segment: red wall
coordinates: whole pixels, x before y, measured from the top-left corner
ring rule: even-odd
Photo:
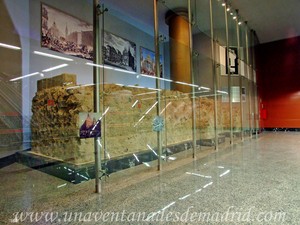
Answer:
[[[256,50],[257,68],[257,75],[258,89],[261,100],[260,107],[266,110],[266,119],[261,119],[261,128],[300,128],[300,36],[298,37],[259,45]]]

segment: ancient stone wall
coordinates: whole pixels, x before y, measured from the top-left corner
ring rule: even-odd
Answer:
[[[32,110],[33,114],[31,122],[32,136],[32,151],[36,153],[44,155],[61,160],[79,164],[93,161],[94,153],[94,139],[79,139],[79,112],[93,112],[93,86],[85,86],[67,85],[63,78],[60,85],[50,86],[47,88],[39,89],[33,99]],[[157,144],[157,134],[152,129],[152,122],[156,115],[156,93],[152,90],[144,88],[140,88],[120,86],[113,84],[101,85],[101,93],[100,97],[101,112],[107,111],[101,122],[102,126],[102,136],[101,141],[107,152],[106,157],[114,158],[127,154],[147,150],[147,145],[155,148]],[[192,139],[192,103],[190,95],[176,91],[164,90],[161,93],[161,115],[164,119],[165,123],[165,127],[163,130],[163,145],[170,145],[190,140]],[[213,137],[214,117],[214,100],[203,97],[195,99],[197,138],[209,138]],[[228,123],[225,115],[221,123]],[[222,114],[226,115],[227,110],[224,110]],[[69,81],[68,75],[64,75]],[[235,109],[234,112],[239,113]]]

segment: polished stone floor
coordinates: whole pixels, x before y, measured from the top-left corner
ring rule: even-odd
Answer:
[[[190,159],[189,152],[176,156],[176,160],[163,163],[163,171],[157,172],[155,162],[149,164],[150,167],[142,165],[115,173],[101,181],[102,187],[101,194],[94,194],[94,180],[75,185],[16,163],[1,169],[0,174],[1,191],[0,206],[0,224],[166,224],[300,224],[300,132],[271,132],[261,134],[258,139],[246,140],[242,143],[235,144],[231,147],[214,152],[208,149],[199,151],[197,160]]]

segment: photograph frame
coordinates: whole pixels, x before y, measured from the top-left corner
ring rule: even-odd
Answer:
[[[102,48],[103,52],[103,54],[104,64],[108,65],[122,69],[132,72],[137,72],[137,52],[136,43],[120,36],[115,34],[108,31],[104,31],[103,33],[104,43]]]
[[[41,36],[40,44],[42,48],[46,48],[53,51],[59,52],[63,54],[81,58],[89,60],[93,60],[93,25],[79,18],[54,7],[45,3],[41,2],[41,23],[40,38]]]
[[[229,47],[229,50],[230,51],[227,51],[227,46],[225,49],[226,58],[225,56],[226,62],[226,76],[228,73],[228,68],[227,61],[229,60],[230,73],[232,75],[237,75],[239,74],[238,67],[238,48],[236,47]],[[228,60],[228,53],[229,52],[229,58]]]
[[[78,132],[79,130],[78,135],[80,139],[93,138],[97,137],[101,137],[101,120],[98,119],[101,118],[101,114],[100,113],[90,112],[79,112],[78,117],[78,123],[79,125]]]
[[[147,75],[156,76],[155,63],[155,52],[149,49],[142,46],[140,46],[140,73],[143,74]],[[160,76],[162,79],[163,75],[163,58],[161,54],[160,56]]]

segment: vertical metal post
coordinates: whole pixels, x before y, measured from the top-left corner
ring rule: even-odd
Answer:
[[[153,0],[153,4],[154,22],[154,34],[155,54],[155,62],[156,74],[157,78],[161,77],[160,76],[160,72],[159,51],[159,40],[158,23],[157,4],[157,0]],[[161,131],[157,131],[157,135],[158,161],[158,170],[162,170],[162,133]],[[157,103],[156,111],[158,117],[160,114],[161,108],[161,104],[160,100],[161,96],[160,89],[160,80],[156,78],[156,89],[158,89],[156,93]]]
[[[251,98],[251,86],[250,81],[251,81],[250,77],[250,73],[249,58],[249,50],[248,33],[248,27],[246,26],[246,31],[245,29],[246,35],[246,53],[247,68],[248,80],[248,89],[249,111],[249,137],[252,138],[252,115]],[[245,21],[246,25],[248,25],[247,24]]]
[[[243,123],[243,111],[242,90],[243,82],[241,72],[239,69],[239,81],[240,101],[240,115],[241,131],[241,140],[244,141]],[[237,34],[238,51],[238,61],[240,64],[240,57],[241,53],[240,48],[240,37],[239,33],[240,31],[238,23],[238,20],[236,20]],[[240,66],[239,68],[241,68]]]
[[[94,63],[97,64],[101,64],[100,43],[99,13],[100,4],[99,6],[99,0],[94,0],[93,3],[93,37],[94,59]],[[96,137],[98,138],[94,138],[94,143],[95,165],[95,192],[100,194],[101,190],[101,182],[99,178],[99,173],[101,169],[101,165],[100,144],[100,137]],[[99,113],[100,113],[100,68],[98,67],[93,67],[93,72],[94,94],[94,112]]]
[[[229,38],[228,23],[227,8],[227,4],[225,8],[224,6],[225,17],[225,21],[226,37],[226,50],[227,58],[226,65],[227,69],[228,87],[228,93],[229,107],[229,111],[230,117],[229,115],[230,131],[230,144],[233,144],[233,131],[232,114],[232,101],[231,84],[231,76],[229,58]]]
[[[218,112],[217,101],[217,82],[216,65],[215,52],[214,33],[213,21],[212,4],[212,0],[210,0],[210,20],[211,38],[211,49],[212,67],[214,92],[214,125],[215,143],[215,150],[218,150],[218,121],[217,116]]]
[[[99,31],[100,36],[99,34],[100,46],[99,44],[100,51],[99,60],[101,64],[104,64],[103,57],[102,49],[104,45],[104,34],[103,32],[105,23],[105,19],[104,14],[107,9],[104,6],[104,4],[102,4],[99,10],[99,12],[101,16],[101,25]],[[103,133],[102,137],[101,148],[103,152],[102,154],[103,158],[104,162],[105,161],[107,157],[106,146],[106,119],[105,115],[102,119],[101,128]],[[99,91],[103,93],[105,92],[104,87],[104,67],[102,67],[101,70],[99,84]],[[102,110],[105,110],[105,103],[103,98],[102,105]],[[100,171],[102,171],[102,168],[100,168]],[[102,176],[101,174],[100,178]],[[100,108],[101,110],[101,105]]]
[[[191,0],[188,0],[188,10],[189,28],[189,37],[190,55],[190,73],[192,84],[194,84],[195,83],[193,65],[193,53],[192,26],[192,15],[191,4]],[[195,88],[193,85],[192,90],[192,123],[193,145],[193,158],[196,158],[196,113],[195,94]]]

